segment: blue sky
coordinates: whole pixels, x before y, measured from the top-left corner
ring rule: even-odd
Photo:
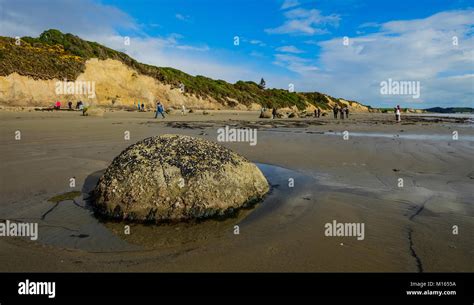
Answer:
[[[234,82],[240,79],[258,81],[264,76],[269,87],[287,88],[292,83],[297,91],[318,91],[376,106],[390,107],[397,103],[407,107],[425,108],[435,106],[474,106],[474,43],[473,32],[474,18],[473,1],[372,1],[334,0],[316,1],[294,0],[221,0],[101,1],[90,0],[76,1],[65,0],[11,1],[1,0],[0,35],[10,36],[37,35],[46,29],[57,28],[126,52],[139,61],[160,66],[172,66],[194,75],[199,74]],[[390,79],[404,81],[418,81],[421,85],[421,96],[417,100],[407,96],[386,96],[380,94],[380,82]],[[123,36],[130,36],[130,46],[123,45]],[[234,45],[234,36],[239,36],[239,45]],[[347,45],[342,44],[345,36],[349,39]],[[453,45],[453,36],[458,43]]]

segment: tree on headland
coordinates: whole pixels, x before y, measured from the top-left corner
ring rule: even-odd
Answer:
[[[259,84],[259,86],[261,89],[265,89],[266,85],[266,83],[264,79],[262,77],[261,80]]]

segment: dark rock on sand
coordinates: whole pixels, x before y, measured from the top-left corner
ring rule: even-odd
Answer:
[[[224,215],[237,209],[259,201],[269,190],[268,183],[259,169],[252,163],[228,149],[213,142],[202,139],[179,135],[163,135],[165,136],[147,138],[129,147],[116,157],[100,179],[94,191],[94,207],[99,214],[113,218],[135,221],[177,221]]]

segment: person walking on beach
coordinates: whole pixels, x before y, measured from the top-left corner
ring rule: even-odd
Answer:
[[[155,118],[157,118],[159,113],[160,115],[161,113],[162,118],[165,118],[164,112],[164,108],[162,104],[160,103],[162,102],[157,101],[156,108]]]
[[[320,118],[321,114],[321,109],[318,108],[317,111],[317,117]]]
[[[340,111],[340,119],[344,119],[344,110],[341,106]]]
[[[275,108],[273,108],[272,113],[272,119],[275,119],[277,115],[277,109]]]
[[[72,106],[73,104],[70,100],[68,103],[68,109],[71,110],[72,110]]]
[[[80,107],[78,108],[82,111],[82,115],[84,116],[87,116],[88,106],[81,101]]]
[[[349,110],[348,106],[345,106],[345,113],[347,120],[349,117]]]
[[[400,122],[401,120],[401,114],[400,107],[398,104],[396,108],[395,107],[396,122]]]
[[[337,115],[339,110],[338,109],[337,105],[335,105],[333,109],[334,118],[337,119]]]
[[[140,111],[140,104],[141,103],[137,102],[137,110]]]
[[[144,112],[145,110],[145,106],[143,102],[141,105],[141,111]]]
[[[185,115],[186,109],[184,104],[182,104],[181,114],[184,115]]]

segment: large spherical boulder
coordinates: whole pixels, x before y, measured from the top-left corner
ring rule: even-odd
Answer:
[[[99,180],[94,192],[93,206],[99,214],[117,219],[136,221],[177,221],[225,215],[238,209],[259,201],[269,190],[268,182],[257,167],[243,157],[216,143],[202,139],[179,135],[166,135],[145,139],[129,147],[116,157]]]

